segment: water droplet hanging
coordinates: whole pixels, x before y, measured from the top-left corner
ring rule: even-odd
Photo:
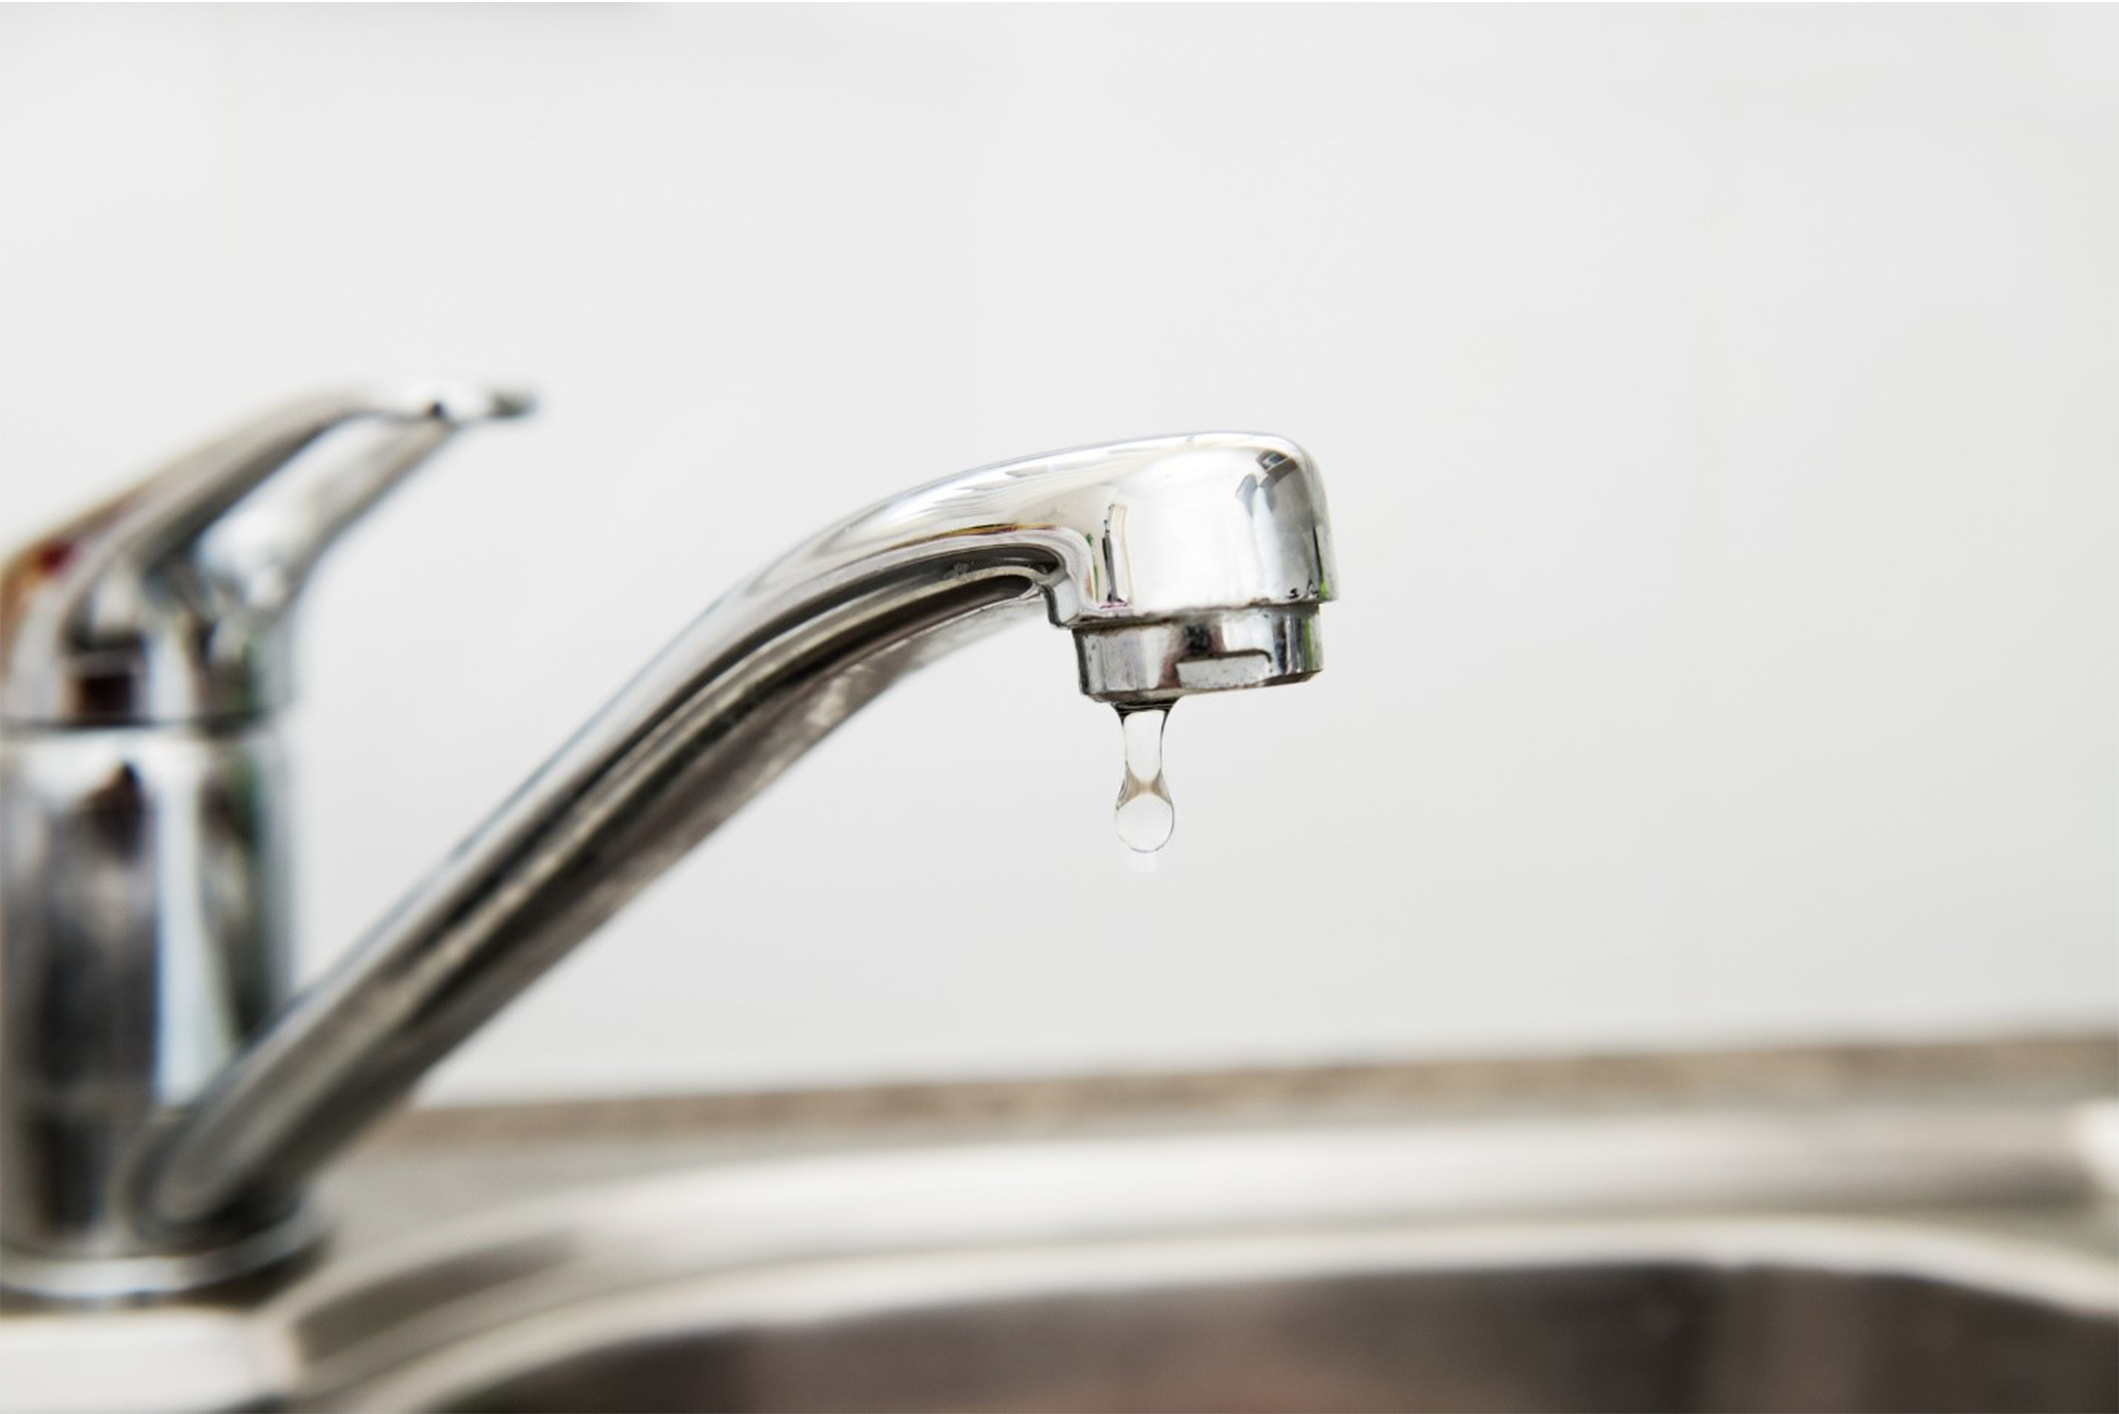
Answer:
[[[1116,805],[1116,830],[1123,843],[1136,852],[1149,853],[1162,849],[1174,830],[1174,807],[1163,774],[1163,740],[1169,709],[1167,705],[1118,709],[1123,733],[1125,775]]]

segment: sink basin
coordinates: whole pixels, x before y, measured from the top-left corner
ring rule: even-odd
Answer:
[[[374,1155],[341,1174],[341,1247],[316,1269],[264,1297],[94,1316],[26,1312],[0,1320],[0,1409],[601,1410],[2119,1410],[2119,1244],[2107,1188],[2111,1145],[2086,1141],[2095,1104],[2009,1106],[1853,1106],[1260,1126],[1013,1142],[933,1142],[892,1150],[843,1144],[799,1154],[664,1153],[569,1129],[547,1141],[565,1174],[538,1187],[531,1147],[446,1143],[400,1188]],[[422,1209],[430,1220],[391,1234],[362,1221],[361,1205]],[[464,1200],[454,1220],[431,1221],[445,1171]]]
[[[1732,1227],[1711,1231],[1591,1235],[1567,1230],[1492,1234],[1473,1244],[1384,1236],[1246,1251],[1248,1270],[1230,1270],[1235,1251],[1074,1253],[1002,1264],[977,1256],[899,1274],[918,1296],[878,1292],[887,1270],[809,1272],[811,1310],[735,1314],[706,1290],[669,1290],[627,1306],[620,1328],[583,1314],[584,1346],[530,1357],[524,1368],[472,1380],[444,1400],[447,1407],[483,1411],[799,1410],[1242,1411],[1327,1410],[2112,1410],[2119,1399],[2119,1341],[2110,1317],[2046,1294],[1935,1276],[1830,1269],[1816,1259],[1860,1249],[1869,1235],[1855,1229],[1806,1237]]]

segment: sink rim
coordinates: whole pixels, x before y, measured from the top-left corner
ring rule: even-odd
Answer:
[[[1958,1284],[2119,1317],[2119,1255],[2101,1246],[1996,1235],[1947,1212],[2080,1213],[2097,1201],[2099,1156],[2084,1147],[2096,1104],[1877,1105],[1309,1124],[1088,1138],[943,1143],[736,1161],[656,1176],[599,1181],[411,1232],[367,1252],[340,1252],[257,1308],[176,1307],[88,1319],[60,1314],[0,1320],[0,1349],[42,1409],[60,1387],[76,1408],[236,1404],[262,1397],[416,1407],[445,1396],[442,1374],[496,1361],[512,1337],[561,1325],[685,1292],[730,1306],[868,1272],[877,1291],[922,1272],[939,1281],[957,1259],[1055,1272],[1059,1261],[1194,1262],[1204,1255],[1319,1261],[1354,1249],[1447,1261],[1551,1259],[1560,1248],[1603,1260],[1763,1261],[1869,1271],[1882,1259]],[[161,1352],[152,1389],[134,1372],[144,1342]]]
[[[443,1409],[475,1391],[623,1343],[1022,1299],[1368,1275],[1652,1266],[1723,1272],[1766,1269],[1919,1280],[2119,1322],[2119,1263],[2022,1240],[1907,1220],[1732,1214],[1690,1219],[1550,1218],[1464,1226],[1357,1227],[893,1251],[679,1274],[500,1319],[417,1352],[371,1351],[366,1364],[386,1371],[331,1380],[327,1366],[315,1367],[305,1402],[321,1409]]]
[[[1442,1260],[1551,1258],[1555,1242],[1612,1260],[1668,1259],[1706,1265],[1764,1261],[1869,1272],[1881,1261],[1962,1285],[2119,1316],[2119,1258],[1907,1218],[1909,1208],[2078,1203],[2096,1190],[2076,1107],[1841,1106],[1825,1110],[1744,1110],[1269,1129],[917,1147],[760,1161],[598,1184],[466,1220],[385,1251],[346,1259],[291,1289],[262,1313],[292,1350],[309,1389],[351,1389],[379,1404],[368,1371],[435,1360],[470,1362],[479,1343],[584,1320],[584,1313],[689,1290],[695,1310],[839,1280],[865,1269],[900,1281],[946,1268],[951,1252],[1054,1271],[1052,1252],[1138,1253],[1177,1263],[1279,1240],[1316,1258],[1393,1233],[1401,1258],[1421,1249]],[[369,1324],[359,1341],[335,1347],[318,1334],[419,1282],[435,1283],[415,1322]]]

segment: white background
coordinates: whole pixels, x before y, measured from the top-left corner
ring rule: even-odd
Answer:
[[[1309,687],[1183,704],[1170,732],[1179,834],[1154,873],[1131,870],[1109,826],[1120,746],[1111,714],[1076,696],[1065,636],[1027,625],[908,682],[824,745],[445,1069],[430,1096],[585,1092],[1530,1050],[1994,1032],[2119,1021],[2119,12],[2109,9],[613,8],[21,10],[0,18],[0,538],[11,542],[261,402],[343,379],[456,371],[533,381],[549,402],[536,423],[465,439],[342,549],[306,607],[299,751],[304,967],[323,965],[722,587],[839,513],[931,476],[1059,446],[1186,429],[1269,429],[1306,443],[1331,487],[1345,598],[1326,618],[1329,672]]]

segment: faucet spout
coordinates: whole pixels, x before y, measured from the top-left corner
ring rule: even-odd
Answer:
[[[1039,607],[1076,638],[1081,690],[1097,700],[1144,707],[1183,695],[1300,681],[1321,667],[1315,611],[1334,592],[1323,489],[1309,458],[1291,442],[1256,435],[1208,434],[1138,441],[1032,458],[949,478],[878,504],[803,544],[714,604],[356,946],[336,970],[294,999],[145,1155],[132,1191],[136,1225],[191,1243],[255,1191],[295,1186],[554,963],[845,718],[915,666]]]

